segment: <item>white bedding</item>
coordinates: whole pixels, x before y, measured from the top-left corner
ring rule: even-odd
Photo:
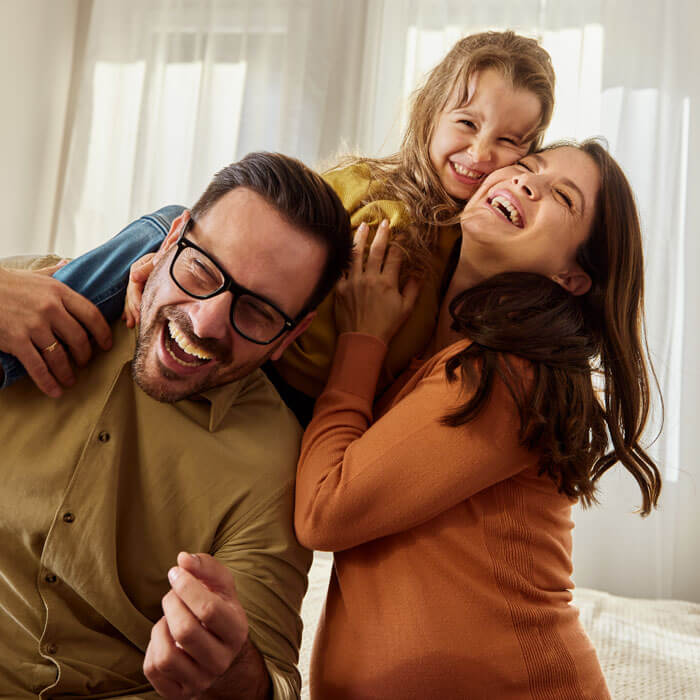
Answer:
[[[700,604],[677,601],[639,600],[619,597],[588,589],[576,589],[573,600],[581,612],[581,619],[595,646],[613,698],[617,700],[700,700]],[[332,559],[330,554],[316,553],[310,575],[309,590],[303,604],[304,634],[300,660],[303,682],[302,698],[308,698],[308,668],[313,635],[325,596]]]

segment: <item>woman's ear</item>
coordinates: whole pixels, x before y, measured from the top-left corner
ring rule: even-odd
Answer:
[[[576,263],[572,269],[552,276],[551,279],[575,296],[583,295],[589,291],[592,284],[590,276]]]
[[[154,265],[158,264],[177,241],[184,227],[190,218],[190,210],[184,210],[179,216],[174,219],[168,233],[155,254],[152,261]]]

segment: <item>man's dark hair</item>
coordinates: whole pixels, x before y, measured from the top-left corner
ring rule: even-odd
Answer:
[[[332,289],[342,273],[349,268],[352,246],[352,240],[349,215],[334,190],[318,175],[298,160],[278,153],[254,152],[218,171],[191,211],[191,216],[195,221],[204,214],[223,196],[238,187],[245,187],[257,193],[291,224],[324,244],[327,251],[327,258],[319,279],[302,312],[305,313],[319,305]]]

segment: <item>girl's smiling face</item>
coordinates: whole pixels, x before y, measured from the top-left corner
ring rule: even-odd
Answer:
[[[525,89],[517,89],[495,69],[486,69],[476,73],[470,78],[466,103],[457,104],[457,95],[453,94],[438,118],[430,141],[429,152],[431,162],[445,190],[455,199],[466,200],[476,191],[485,176],[499,168],[513,163],[527,153],[541,118],[541,105],[536,95]]]

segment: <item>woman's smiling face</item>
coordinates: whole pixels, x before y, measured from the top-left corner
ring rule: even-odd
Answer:
[[[575,294],[585,293],[590,286],[590,279],[576,262],[576,252],[591,230],[600,183],[600,174],[594,160],[580,149],[564,146],[523,157],[519,162],[492,172],[468,203],[462,214],[463,252],[468,265],[483,279],[502,272],[532,272],[546,276],[561,284]]]

